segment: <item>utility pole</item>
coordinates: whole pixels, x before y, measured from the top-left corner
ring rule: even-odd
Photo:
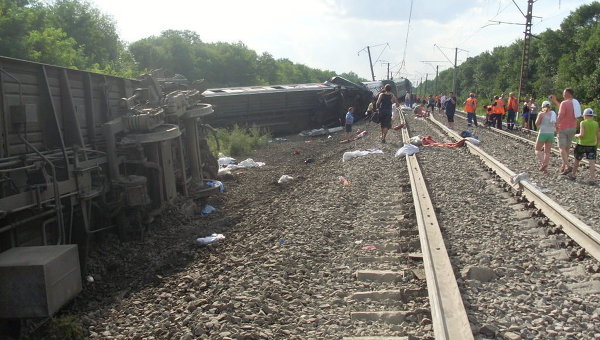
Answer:
[[[438,77],[439,65],[436,65],[436,75],[434,87],[434,95],[437,95],[437,91],[438,87],[437,88]]]
[[[388,61],[387,66],[387,79],[390,80],[390,64]]]
[[[424,96],[427,96],[427,85],[428,77],[428,73],[426,73],[426,77],[424,85]]]
[[[383,44],[381,44],[373,46],[367,46],[358,52],[358,55],[360,55],[360,53],[366,49],[368,54],[370,67],[372,77],[372,81],[375,81],[375,77],[374,72],[372,59],[370,49],[370,47],[376,47],[384,45],[386,45],[386,47],[389,47],[389,44],[387,43]],[[385,47],[381,50],[380,57],[381,55],[385,49]],[[375,62],[376,64],[379,60],[379,56]]]
[[[439,65],[436,65],[435,69],[436,73],[435,81],[434,82],[434,92],[433,90],[434,95],[437,95],[438,93],[438,86],[437,86],[439,71]],[[433,68],[433,65],[430,63],[442,63],[445,61],[420,61],[423,63],[427,64]]]
[[[453,93],[456,97],[457,95],[456,80],[457,64],[457,60],[458,48],[455,48],[455,57],[454,61],[453,80]]]
[[[517,99],[520,103],[521,100],[521,94],[525,95],[527,80],[529,61],[529,51],[531,36],[532,18],[532,14],[533,0],[528,0],[528,4],[527,13],[525,16],[526,20],[524,36],[523,49],[520,74],[519,90]]]
[[[436,44],[433,45],[438,48],[438,49],[450,63],[451,64],[452,64],[454,68],[453,75],[453,89],[452,91],[456,97],[458,95],[457,90],[456,84],[457,64],[457,55],[459,50],[466,52],[468,52],[467,50],[461,49],[457,47],[453,48],[455,49],[455,55],[454,62],[451,61],[440,48],[441,47]]]
[[[527,80],[529,61],[529,50],[531,37],[533,36],[531,33],[532,19],[533,17],[540,18],[540,17],[532,15],[532,9],[534,0],[527,0],[528,7],[527,10],[527,15],[523,12],[515,1],[516,0],[512,0],[517,8],[525,18],[526,22],[525,24],[512,22],[508,22],[493,20],[488,20],[495,24],[500,24],[523,25],[525,26],[522,58],[521,65],[519,85],[518,98],[519,102],[521,100],[521,96],[526,90]]]
[[[375,77],[373,67],[371,55],[370,51],[370,47],[368,46],[367,45],[368,56],[369,58],[370,68],[372,76],[372,81],[375,81]]]

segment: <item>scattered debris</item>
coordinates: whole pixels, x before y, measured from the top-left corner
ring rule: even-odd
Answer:
[[[467,140],[466,139],[462,139],[459,141],[455,143],[438,143],[430,136],[424,136],[422,139],[422,144],[425,146],[431,146],[452,147],[462,147]]]
[[[340,141],[340,144],[344,144],[349,143],[352,141],[355,141],[364,137],[368,135],[368,131],[366,130],[359,130],[353,138],[345,140]]]
[[[198,238],[196,239],[196,243],[199,245],[206,245],[211,244],[220,240],[225,239],[225,236],[222,234],[214,234],[214,233],[210,236]]]
[[[255,162],[253,159],[249,158],[237,164],[229,164],[226,166],[219,169],[219,173],[227,171],[231,171],[243,168],[251,168],[264,166],[266,164],[263,162]]]
[[[529,174],[525,172],[521,173],[520,173],[511,177],[511,183],[514,185],[522,181],[529,181]]]
[[[212,206],[207,204],[207,206],[206,204],[200,213],[200,216],[206,216],[216,211],[216,208]]]
[[[277,137],[279,138],[275,138],[268,141],[269,143],[278,142],[285,142],[289,140],[287,138],[283,138]]]
[[[383,151],[379,149],[370,149],[366,150],[360,150],[348,152],[343,153],[343,161],[348,161],[352,159],[353,158],[363,156],[372,153],[379,154],[383,154]]]
[[[207,185],[210,187],[217,187],[220,189],[218,189],[221,193],[225,191],[224,184],[220,181],[215,180],[211,180],[209,181],[205,181],[206,185]]]
[[[466,137],[466,139],[470,142],[475,145],[480,145],[481,143],[481,141],[473,137]]]
[[[280,184],[289,182],[293,180],[294,180],[294,178],[288,175],[283,175],[279,178],[278,183]]]
[[[342,185],[346,186],[350,186],[352,184],[345,178],[346,177],[340,176],[339,175],[338,180]]]
[[[408,155],[409,156],[419,152],[419,148],[416,146],[412,144],[404,144],[404,146],[402,147],[396,152],[395,157],[399,157]]]
[[[423,145],[422,138],[421,136],[414,136],[409,139],[410,144],[417,146],[421,146]]]

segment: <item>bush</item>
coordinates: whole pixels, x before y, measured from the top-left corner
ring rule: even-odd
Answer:
[[[271,138],[270,133],[265,129],[256,127],[246,128],[242,128],[235,124],[232,130],[224,129],[217,129],[217,137],[219,141],[219,146],[214,139],[209,139],[209,145],[213,154],[218,155],[219,152],[231,157],[240,156],[247,154],[259,147],[266,145],[268,140]]]

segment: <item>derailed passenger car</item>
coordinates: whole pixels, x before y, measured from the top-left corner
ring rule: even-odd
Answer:
[[[237,124],[241,126],[253,126],[265,128],[275,135],[281,135],[293,133],[308,129],[325,127],[338,126],[342,124],[342,119],[350,106],[355,107],[355,112],[364,112],[370,101],[371,93],[362,85],[353,83],[341,77],[333,77],[328,81],[321,83],[257,86],[226,88],[209,89],[203,93],[206,102],[212,104],[215,108],[215,114],[205,120],[214,127],[227,127]]]

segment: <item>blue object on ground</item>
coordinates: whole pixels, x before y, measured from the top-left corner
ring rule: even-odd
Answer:
[[[210,205],[205,205],[205,206],[202,210],[200,214],[200,216],[205,216],[210,214],[215,211],[216,211],[216,208]]]
[[[219,192],[225,192],[224,185],[221,181],[217,181],[215,180],[213,181],[206,181],[206,184],[211,187],[219,187]]]

